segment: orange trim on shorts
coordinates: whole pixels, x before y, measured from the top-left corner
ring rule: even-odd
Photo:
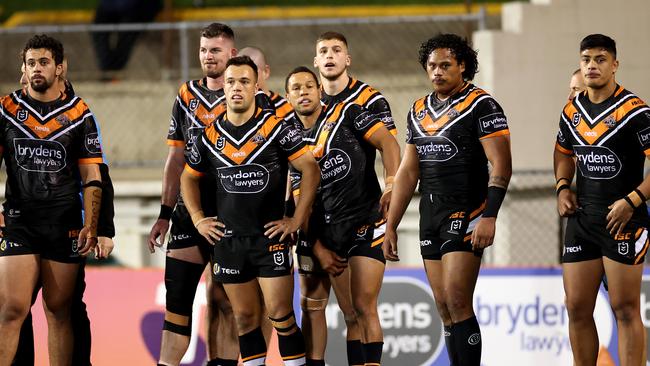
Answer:
[[[507,129],[503,130],[497,131],[479,138],[479,140],[481,140],[494,137],[510,135],[509,129]]]
[[[471,241],[472,233],[468,234],[464,237],[463,242]]]
[[[99,157],[100,158],[83,158],[78,160],[78,164],[80,165],[95,164],[100,164],[104,163],[103,158]]]
[[[383,243],[384,239],[384,235],[381,236],[381,237],[372,242],[371,247],[374,247],[382,243]]]
[[[244,358],[242,358],[243,363],[244,362],[259,358],[266,355],[266,353],[261,353],[256,355],[255,355]]]
[[[486,205],[486,201],[484,201],[479,207],[472,212],[471,212],[469,217],[470,221],[472,220],[480,214],[485,209]]]
[[[303,353],[298,355],[288,356],[282,357],[283,360],[289,360],[301,358],[306,356],[306,353]]]
[[[556,142],[555,149],[561,153],[566,154],[564,155],[569,155],[573,156],[574,154],[574,152],[563,147],[559,144],[557,143]],[[649,148],[648,150],[650,150]]]
[[[650,148],[646,149],[645,148],[644,152],[646,156],[650,156]]]
[[[184,170],[193,175],[197,177],[201,177],[204,176],[204,173],[196,170],[187,164],[185,164],[184,169]]]
[[[167,145],[169,146],[182,147],[185,145],[184,141],[178,140],[167,139],[166,142]]]
[[[642,258],[643,258],[647,251],[650,241],[650,239],[646,239],[646,241],[643,248],[639,254],[635,257],[635,261],[634,264],[639,264]]]
[[[308,152],[309,150],[307,146],[303,146],[302,148],[294,153],[290,156],[288,158],[289,161],[292,161],[298,158]]]

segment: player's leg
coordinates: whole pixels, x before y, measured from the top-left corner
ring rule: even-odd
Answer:
[[[22,255],[0,256],[0,334],[2,334],[3,344],[0,348],[0,364],[5,365],[10,364],[16,351],[21,326],[30,309],[32,292],[39,276],[39,259],[37,255]],[[3,241],[0,245],[7,245]]]
[[[451,366],[458,366],[458,356],[456,350],[452,329],[453,324],[445,300],[443,285],[442,263],[439,256],[423,255],[423,259],[424,267],[428,281],[433,293],[438,312],[443,324],[444,330],[445,344],[450,362]]]
[[[252,279],[245,282],[239,283],[224,283],[224,287],[227,295],[230,300],[236,322],[239,338],[239,347],[242,360],[245,366],[252,365],[263,365],[266,358],[266,343],[260,327],[262,314],[259,286],[257,280]]]
[[[276,277],[257,277],[264,297],[264,300],[269,318],[278,335],[278,342],[280,353],[285,365],[290,366],[298,366],[305,365],[305,345],[302,333],[296,322],[293,307],[293,277],[291,273]]]
[[[81,262],[76,280],[71,307],[71,319],[74,338],[73,343],[73,350],[72,365],[87,366],[92,365],[90,360],[92,339],[91,335],[90,322],[87,311],[86,305],[83,300],[83,296],[86,288],[85,277],[85,268],[86,260]]]
[[[617,322],[619,345],[618,343],[619,357],[622,366],[640,365],[646,361],[642,359],[643,350],[646,345],[644,341],[644,337],[645,329],[642,322],[640,314],[640,293],[643,264],[630,265],[617,262],[607,257],[603,257],[603,261],[604,269],[608,279],[610,303]]]
[[[349,258],[350,284],[350,290],[354,308],[362,335],[364,353],[365,355],[365,365],[379,365],[381,361],[383,342],[383,333],[379,319],[377,308],[378,304],[378,298],[383,278],[386,263],[375,258],[363,256],[353,256]],[[378,250],[381,254],[381,247],[377,245]]]
[[[72,361],[73,341],[74,336],[72,331],[71,308],[80,263],[65,263],[54,260],[42,258],[40,264],[40,272],[43,288],[42,292],[43,300],[43,305],[48,325],[48,345],[50,365],[70,365]]]
[[[301,290],[301,301],[302,317],[301,326],[305,341],[306,351],[306,361],[308,366],[325,366],[324,360],[327,341],[327,331],[326,316],[325,312],[328,301],[330,288],[331,287],[329,279],[326,274],[318,273],[300,273],[299,277]]]
[[[573,355],[576,365],[595,365],[597,360],[599,345],[598,336],[593,316],[597,294],[604,269],[601,258],[583,261],[563,263],[563,280],[566,297],[566,306],[569,318],[569,333]]]
[[[167,253],[165,269],[166,303],[165,319],[163,326],[159,364],[164,365],[179,365],[181,360],[189,345],[192,325],[192,310],[195,293],[206,263],[198,245],[186,247],[171,249]]]
[[[350,273],[349,267],[344,270],[342,274],[336,277],[330,277],[330,281],[340,309],[343,315],[346,326],[346,344],[348,365],[363,365],[365,361],[362,338],[362,333],[356,311],[353,304],[353,300],[351,292]]]
[[[226,294],[223,284],[212,280],[211,271],[206,274],[206,280],[207,284],[206,288],[208,303],[206,312],[208,329],[207,339],[209,360],[206,366],[211,366],[215,365],[224,366],[236,366],[239,358],[239,346],[237,328],[231,304]]]
[[[14,359],[11,365],[14,366],[34,366],[34,337],[31,311],[29,311],[21,327],[18,345]],[[34,305],[41,289],[41,284],[39,280],[33,291],[30,309]]]

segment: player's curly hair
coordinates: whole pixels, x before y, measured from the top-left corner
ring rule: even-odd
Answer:
[[[56,39],[44,34],[35,35],[30,38],[25,45],[23,50],[21,53],[21,57],[24,64],[25,60],[26,52],[31,49],[45,49],[50,51],[54,60],[56,65],[62,64],[64,57],[64,49],[62,43]]]
[[[426,71],[426,67],[428,58],[433,51],[440,48],[449,48],[459,64],[464,62],[465,70],[462,75],[466,81],[472,80],[478,71],[478,66],[477,53],[469,44],[468,40],[460,37],[454,34],[438,34],[421,44],[419,51],[419,62]]]

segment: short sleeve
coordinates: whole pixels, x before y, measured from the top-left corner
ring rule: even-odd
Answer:
[[[414,127],[413,125],[415,122],[414,114],[415,106],[413,106],[409,111],[407,115],[406,122],[406,137],[405,142],[408,144],[415,144],[414,139],[414,130],[413,132]]]
[[[83,139],[79,153],[79,164],[99,164],[104,162],[103,157],[101,137],[98,124],[92,113],[88,109],[86,116],[80,126],[81,130],[81,135]]]
[[[391,134],[395,135],[397,134],[397,130],[391,110],[388,102],[384,96],[378,93],[378,98],[373,102],[367,106],[367,109],[374,119],[381,121]]]
[[[646,156],[650,156],[650,110],[646,106],[646,110],[637,114],[634,118],[635,119],[633,124],[638,142],[641,150]]]
[[[203,176],[207,172],[209,167],[208,163],[206,142],[207,138],[204,131],[192,146],[189,154],[186,154],[186,161],[185,170],[192,174],[196,176]]]
[[[369,140],[373,133],[374,133],[382,127],[385,127],[381,120],[377,118],[377,116],[365,108],[355,104],[347,108],[345,121],[350,121],[352,129],[357,136],[365,140]]]
[[[558,151],[567,155],[573,155],[573,145],[571,141],[571,132],[568,125],[565,120],[563,112],[560,117],[559,126],[558,133],[557,133],[555,149]]]
[[[289,161],[292,161],[299,157],[308,151],[308,149],[303,140],[301,130],[294,124],[282,119],[279,133],[277,139],[282,150],[286,153]]]
[[[504,135],[509,135],[509,131],[507,119],[500,105],[491,97],[489,97],[479,101],[474,110],[474,120],[478,122],[477,130],[479,139],[483,139],[493,137]]]
[[[184,146],[185,139],[183,133],[182,123],[185,119],[185,112],[181,106],[181,100],[178,95],[172,108],[172,112],[167,138],[167,144],[170,146]]]

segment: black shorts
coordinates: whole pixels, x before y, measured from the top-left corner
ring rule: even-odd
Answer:
[[[482,257],[483,250],[472,250],[471,235],[476,224],[481,217],[485,207],[484,203],[480,204],[468,204],[461,197],[445,195],[422,194],[419,205],[420,219],[420,248],[423,259],[434,260],[440,260],[444,254],[452,252],[473,252],[476,257]]]
[[[177,204],[172,215],[171,221],[170,236],[169,242],[167,246],[167,250],[181,249],[195,246],[199,246],[204,258],[209,258],[210,253],[212,250],[212,246],[197,230],[194,226],[185,206],[181,204]]]
[[[81,211],[76,215],[67,215],[68,220],[62,223],[50,224],[26,224],[24,218],[13,218],[9,215],[5,215],[5,227],[3,231],[4,236],[0,242],[0,256],[27,255],[40,255],[41,258],[64,263],[80,263],[85,259],[79,255],[78,238],[79,232],[82,227]]]
[[[270,239],[264,236],[231,236],[222,238],[214,247],[212,266],[213,279],[218,282],[227,283],[244,283],[259,277],[280,277],[292,274],[293,261],[291,247],[286,243],[278,243],[277,239]]]
[[[385,231],[386,219],[382,219],[370,221],[369,223],[355,223],[351,221],[347,222],[331,223],[325,223],[323,229],[319,234],[319,238],[325,247],[333,251],[339,256],[347,259],[353,256],[361,256],[375,259],[383,263],[385,263],[382,247]]]
[[[606,257],[614,261],[625,264],[636,264],[643,263],[649,245],[647,225],[641,220],[633,219],[628,222],[623,232],[615,237],[609,234],[606,228],[607,223],[606,212],[597,213],[589,212],[579,209],[576,214],[568,218],[563,250],[562,263],[568,263],[586,261]]]

